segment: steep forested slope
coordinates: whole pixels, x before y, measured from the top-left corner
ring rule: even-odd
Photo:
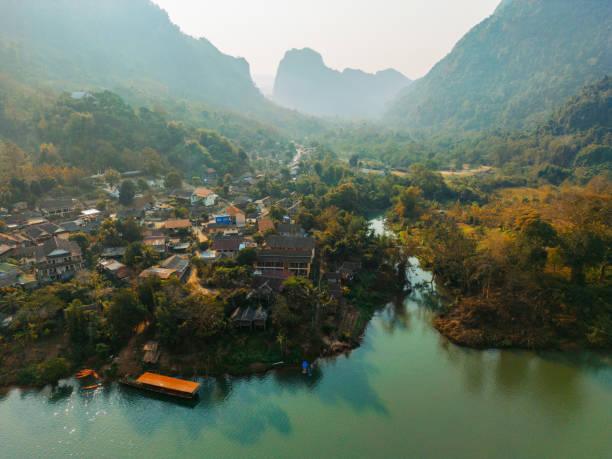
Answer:
[[[493,15],[475,27],[459,41],[455,48],[422,79],[415,82],[401,93],[388,114],[390,119],[402,126],[419,128],[484,129],[492,127],[525,127],[543,119],[566,98],[576,93],[586,84],[591,83],[612,72],[612,2],[596,0],[505,0]]]
[[[197,40],[182,33],[169,19],[166,13],[148,0],[57,0],[51,1],[23,0],[0,0],[0,56],[1,70],[32,86],[44,84],[60,90],[97,89],[111,89],[137,103],[150,96],[171,99],[183,98],[205,103],[213,107],[235,110],[258,117],[281,127],[294,127],[299,123],[310,121],[275,105],[263,97],[252,81],[248,64],[244,59],[231,57],[222,53],[204,38]]]
[[[381,115],[386,104],[396,96],[398,92],[409,84],[410,80],[400,73],[392,69],[380,71],[375,74],[369,74],[360,70],[346,69],[342,72],[326,67],[320,54],[310,49],[306,48],[301,50],[294,49],[287,52],[280,63],[274,86],[274,100],[280,104],[307,113],[320,116],[371,117]]]

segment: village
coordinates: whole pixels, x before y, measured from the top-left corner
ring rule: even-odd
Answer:
[[[358,258],[348,258],[340,263],[334,263],[331,272],[317,249],[317,239],[297,223],[301,202],[296,192],[286,193],[280,198],[265,197],[254,200],[248,191],[267,176],[246,172],[228,182],[227,178],[218,178],[214,170],[208,169],[195,185],[182,180],[169,185],[168,180],[144,176],[139,170],[112,176],[112,183],[106,180],[110,174],[99,174],[91,178],[96,187],[97,199],[74,196],[43,197],[34,204],[19,203],[10,210],[1,208],[0,221],[5,222],[0,237],[0,289],[10,288],[33,291],[55,283],[80,282],[81,277],[93,274],[103,277],[112,290],[135,287],[152,279],[162,283],[177,282],[193,295],[226,298],[238,288],[245,292],[242,301],[236,301],[223,320],[231,327],[245,332],[269,328],[271,306],[275,296],[281,294],[287,281],[292,278],[307,279],[319,293],[313,300],[333,306],[331,312],[344,305],[347,286],[362,265]],[[149,337],[127,360],[137,360],[143,365],[157,364],[161,354],[159,340],[149,333]],[[126,204],[124,183],[135,181],[148,183],[146,193],[134,193]],[[19,311],[0,312],[0,331],[9,332]],[[80,306],[83,312],[103,315],[107,298]],[[349,336],[356,326],[358,313],[351,309],[348,319],[334,318],[344,324],[344,335]],[[288,166],[293,181],[299,175],[299,161],[309,150],[300,150]],[[325,340],[332,353],[350,346],[339,339],[340,332]],[[237,278],[233,273],[239,268],[241,273]]]

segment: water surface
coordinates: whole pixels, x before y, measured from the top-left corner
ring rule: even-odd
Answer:
[[[552,457],[612,457],[612,361],[609,355],[586,353],[569,354],[465,350],[448,343],[430,325],[437,298],[424,286],[399,305],[389,305],[377,314],[369,326],[362,346],[347,356],[324,362],[311,378],[289,369],[248,378],[203,379],[202,397],[196,405],[174,403],[111,384],[90,394],[82,392],[76,380],[63,381],[57,389],[46,388],[41,391],[14,390],[0,397],[0,457],[54,457],[71,455],[94,457],[195,457],[210,456],[259,457]],[[414,267],[410,275],[414,282],[428,280],[428,274]]]

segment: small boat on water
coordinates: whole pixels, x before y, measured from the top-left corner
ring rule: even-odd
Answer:
[[[99,387],[99,384],[94,384],[96,385],[92,385],[84,387],[83,386],[83,390],[91,390]]]
[[[123,378],[120,383],[133,387],[159,393],[187,399],[191,399],[197,396],[200,384],[196,382],[179,379],[153,373],[146,372],[137,379],[131,378]]]

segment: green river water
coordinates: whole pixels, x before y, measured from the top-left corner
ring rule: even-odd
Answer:
[[[283,370],[260,376],[203,380],[200,400],[194,405],[175,403],[112,384],[85,394],[76,380],[62,381],[58,388],[39,391],[13,390],[0,397],[0,457],[63,457],[67,456],[104,457],[385,457],[612,457],[612,357],[589,353],[564,354],[509,351],[472,351],[449,344],[430,326],[435,300],[426,288],[418,289],[400,305],[389,305],[372,319],[361,347],[349,355],[321,362],[312,377],[303,376],[296,370]],[[413,282],[427,280],[428,274],[414,267],[409,275]],[[380,220],[373,223],[380,230]]]

